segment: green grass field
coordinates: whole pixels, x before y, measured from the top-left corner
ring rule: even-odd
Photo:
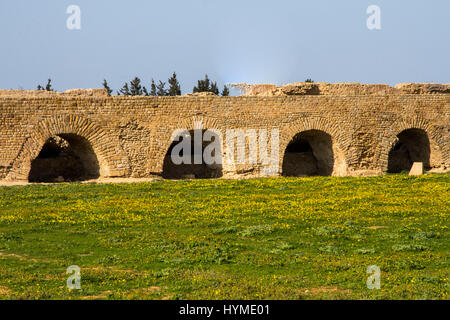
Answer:
[[[411,177],[401,174],[364,178],[285,178],[242,180],[206,180],[162,181],[134,184],[70,184],[0,187],[0,299],[449,299],[449,250],[450,174]],[[81,290],[69,290],[66,285],[67,277],[66,270],[71,264],[81,267]],[[368,290],[366,268],[376,264],[381,270],[381,289]]]

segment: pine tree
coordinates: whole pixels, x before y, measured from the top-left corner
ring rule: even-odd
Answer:
[[[156,87],[157,91],[157,95],[160,96],[167,96],[167,90],[165,88],[165,84],[167,83],[160,81],[159,80],[159,84]]]
[[[201,81],[203,80],[199,80],[198,83],[198,85],[196,86],[194,86],[193,91],[193,93],[197,93],[200,92],[200,89],[199,89],[201,85]]]
[[[229,96],[230,93],[228,88],[225,84],[224,87],[222,91],[222,94],[220,95],[225,96]]]
[[[146,87],[144,85],[142,89],[144,96],[149,96],[149,92],[148,92]]]
[[[124,85],[118,92],[119,96],[121,94],[126,96],[130,95],[130,91],[128,85],[127,81],[126,83],[125,81]]]
[[[38,85],[37,88],[38,91],[41,91],[45,89],[40,85]]]
[[[209,91],[210,89],[210,81],[207,75],[205,75],[205,79],[203,81],[202,90],[201,92]]]
[[[205,74],[205,79],[203,80],[198,80],[198,85],[193,88],[193,93],[205,92],[209,92],[211,88],[210,87],[210,81],[207,74],[206,76]]]
[[[134,96],[141,95],[143,94],[142,87],[140,83],[141,83],[141,80],[137,77],[136,77],[131,81],[130,82],[130,95]]]
[[[157,90],[156,85],[154,81],[154,79],[152,79],[151,87],[150,96],[157,96]]]
[[[171,78],[168,79],[169,87],[167,95],[172,96],[182,95],[181,94],[181,90],[180,85],[177,79],[176,73],[174,72]]]
[[[211,86],[208,91],[213,93],[217,95],[219,95],[219,90],[217,84],[217,82],[213,82],[215,83],[211,83]]]
[[[309,78],[305,80],[305,82],[309,83],[313,83],[315,82],[311,79]]]
[[[111,96],[111,94],[113,90],[109,87],[107,82],[106,79],[104,79],[103,84],[104,89],[107,91],[108,96]]]

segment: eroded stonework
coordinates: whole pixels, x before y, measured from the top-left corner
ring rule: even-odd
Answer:
[[[423,162],[427,171],[447,171],[450,166],[449,131],[450,94],[441,91],[424,93],[424,89],[405,85],[400,93],[368,94],[352,91],[348,94],[319,94],[225,97],[205,96],[156,97],[107,96],[102,89],[74,90],[63,93],[0,90],[0,180],[29,180],[33,162],[43,166],[46,160],[39,160],[43,148],[51,138],[59,137],[68,141],[82,164],[89,168],[88,173],[97,165],[99,178],[126,177],[141,178],[170,175],[164,169],[167,152],[172,144],[172,133],[178,129],[194,130],[195,123],[201,123],[204,129],[215,129],[221,132],[223,142],[222,151],[226,160],[225,138],[227,129],[256,129],[279,130],[279,170],[273,175],[372,175],[387,172],[390,166],[403,170],[408,170],[407,166],[417,161]],[[264,168],[264,163],[238,165],[225,161],[220,169],[220,176],[227,178],[261,176]],[[90,149],[97,158],[88,164],[91,157]],[[212,176],[218,175],[219,170],[215,167]],[[186,172],[186,177],[192,177],[191,172]]]

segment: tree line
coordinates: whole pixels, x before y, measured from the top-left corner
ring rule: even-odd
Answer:
[[[168,88],[166,88],[166,82],[159,81],[157,85],[153,78],[149,90],[141,84],[141,78],[136,77],[129,82],[125,82],[122,88],[117,91],[117,95],[132,96],[176,96],[181,95],[181,87],[177,78],[176,72],[174,72],[172,76],[168,79]],[[229,96],[230,92],[228,87],[225,84],[220,94],[217,83],[210,80],[207,74],[206,74],[204,79],[198,80],[197,85],[193,89],[192,93],[209,92],[213,93],[216,95]],[[47,84],[44,86],[38,85],[36,90],[50,91],[54,91],[51,84],[51,80],[49,77]],[[102,84],[110,97],[113,91],[108,84],[105,78]],[[314,83],[314,81],[309,78],[304,81],[307,82]]]
[[[176,96],[181,95],[181,87],[177,78],[176,72],[174,72],[171,77],[167,80],[168,88],[166,88],[166,82],[160,81],[156,84],[153,78],[149,90],[141,84],[141,78],[136,77],[129,82],[125,82],[122,88],[117,91],[117,95],[134,96]],[[206,74],[204,80],[198,80],[198,84],[193,89],[193,93],[206,92],[211,92],[217,95],[221,94],[223,96],[229,96],[229,89],[225,84],[221,93],[219,91],[217,83],[210,80]],[[112,90],[105,79],[102,86],[107,90],[108,94],[112,95]]]
[[[117,95],[132,96],[176,96],[181,95],[181,87],[177,78],[176,72],[175,71],[167,81],[169,87],[166,87],[166,82],[160,81],[157,83],[152,79],[149,90],[143,85],[140,78],[136,77],[129,82],[125,82],[123,86],[117,91]],[[220,93],[217,83],[210,80],[207,74],[204,79],[198,80],[197,85],[192,89],[192,93],[209,92],[216,94],[216,95],[229,96],[230,92],[228,87],[225,85]],[[49,78],[46,86],[37,85],[37,90],[52,91],[51,80]],[[104,89],[105,89],[110,97],[113,91],[110,87],[106,79],[105,78],[102,84]]]

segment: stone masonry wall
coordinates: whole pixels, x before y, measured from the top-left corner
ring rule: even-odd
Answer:
[[[320,130],[330,135],[333,143],[334,165],[333,175],[365,175],[380,174],[387,171],[389,153],[397,140],[397,135],[405,129],[415,128],[424,130],[429,137],[431,167],[445,172],[450,166],[450,136],[449,132],[450,94],[361,95],[348,96],[318,95],[261,97],[256,96],[222,97],[209,96],[153,97],[105,96],[101,90],[91,90],[88,94],[76,90],[65,94],[14,92],[0,91],[0,180],[27,180],[32,160],[36,158],[47,139],[56,135],[69,134],[81,136],[89,141],[100,163],[100,177],[150,177],[162,174],[164,158],[171,143],[172,133],[177,129],[192,129],[201,122],[204,129],[218,129],[226,139],[226,129],[279,129],[279,167],[281,172],[284,150],[295,135],[306,130]],[[223,163],[223,177],[260,176],[263,164],[234,165],[230,163]]]

